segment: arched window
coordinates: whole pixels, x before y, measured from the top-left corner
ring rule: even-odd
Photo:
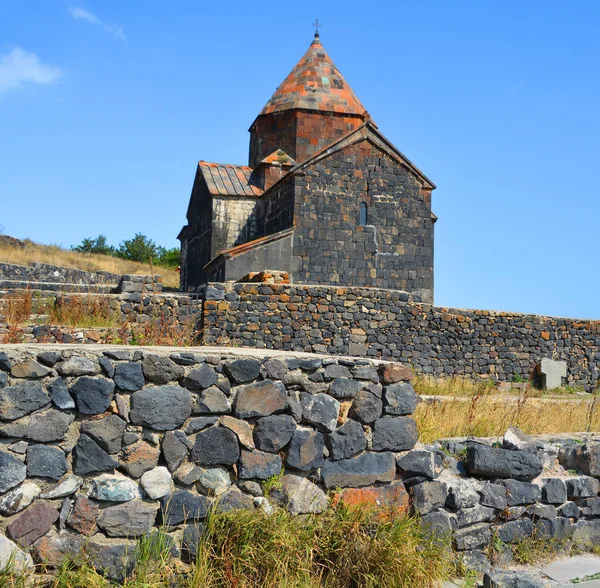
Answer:
[[[365,202],[361,202],[360,205],[359,220],[359,224],[362,226],[366,226],[368,218],[367,217],[367,209],[368,211],[367,205]]]

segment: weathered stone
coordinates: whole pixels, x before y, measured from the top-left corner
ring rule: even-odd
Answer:
[[[317,486],[305,478],[287,474],[282,477],[281,485],[285,500],[286,509],[293,515],[322,513],[327,507],[328,499],[324,492]]]
[[[194,494],[187,491],[179,490],[160,499],[160,522],[168,526],[173,526],[196,521],[202,520],[206,517],[211,501],[205,496]]]
[[[50,398],[43,389],[41,383],[32,381],[20,382],[12,386],[0,389],[0,420],[7,421],[11,421],[22,417],[30,413],[40,409],[50,404]]]
[[[337,378],[351,378],[352,376],[351,372],[347,367],[337,364],[333,363],[325,367],[323,374],[324,380],[334,380]]]
[[[336,460],[350,458],[367,448],[367,442],[362,425],[356,421],[348,420],[343,426],[337,429],[327,437],[330,454],[330,458]]]
[[[0,494],[4,493],[24,481],[26,477],[26,468],[25,464],[16,458],[3,451],[0,451]]]
[[[198,548],[201,542],[204,528],[202,523],[196,523],[191,525],[186,526],[183,532],[182,539],[182,560],[189,563],[195,564],[197,560]]]
[[[239,488],[233,486],[220,496],[216,504],[217,509],[222,512],[226,512],[237,509],[252,510],[254,509],[254,505],[253,498],[241,492]]]
[[[62,441],[70,425],[74,419],[73,415],[64,413],[55,409],[48,409],[48,410],[23,417],[16,421],[6,424],[0,426],[0,436],[9,437],[22,438],[45,443],[56,441]]]
[[[36,357],[38,361],[47,366],[52,367],[62,358],[61,354],[57,352],[53,351],[48,351],[40,353]]]
[[[161,431],[173,430],[181,426],[191,414],[191,395],[189,391],[179,386],[154,386],[133,393],[131,397],[131,411],[130,416],[132,423]]]
[[[457,516],[458,527],[460,528],[477,523],[492,521],[495,517],[495,511],[493,508],[477,505],[468,508],[464,508],[458,511]]]
[[[453,530],[452,515],[444,511],[435,511],[421,517],[421,523],[422,527],[428,535],[432,535],[445,536],[450,534]]]
[[[87,435],[81,434],[74,450],[75,457],[73,470],[75,474],[79,475],[116,469],[120,464],[114,459]]]
[[[397,459],[397,466],[401,471],[404,478],[416,476],[422,476],[431,480],[437,478],[443,470],[443,464],[441,456],[435,452],[420,450],[413,450]]]
[[[445,485],[440,482],[434,481],[430,482],[428,481],[411,487],[410,493],[412,497],[412,502],[415,512],[421,516],[438,509],[444,506],[447,496],[447,490]]]
[[[245,421],[229,416],[223,416],[219,421],[221,425],[231,430],[236,434],[241,445],[247,449],[254,449],[255,445],[251,426]],[[281,418],[279,417],[264,417],[267,418]]]
[[[121,466],[133,478],[140,478],[146,472],[153,469],[157,466],[161,450],[141,440],[125,447],[120,454],[119,459]]]
[[[383,409],[383,401],[371,392],[367,390],[360,390],[355,397],[350,410],[350,416],[366,424],[370,424],[381,417]]]
[[[544,588],[547,584],[538,577],[532,575],[522,571],[508,571],[502,570],[485,573],[483,583],[484,588]]]
[[[102,449],[111,454],[118,453],[121,449],[123,436],[125,432],[126,426],[125,421],[116,415],[110,414],[97,419],[92,419],[81,422],[80,431],[94,440]]]
[[[7,532],[11,539],[23,547],[27,547],[46,534],[52,527],[59,517],[59,512],[47,502],[36,502],[16,519],[11,522],[7,527]]]
[[[528,481],[539,475],[543,469],[541,460],[534,454],[522,451],[513,451],[500,448],[495,448],[477,443],[469,443],[467,449],[467,458],[465,462],[467,472],[471,475],[476,476],[504,478],[512,478],[522,481]]]
[[[48,489],[40,494],[40,498],[51,500],[65,497],[71,495],[79,489],[83,483],[83,479],[75,475],[70,475],[50,489]]]
[[[106,357],[102,357],[98,360],[103,374],[112,379],[115,374],[115,367],[112,361]]]
[[[140,497],[139,487],[134,481],[120,474],[115,475],[103,474],[94,478],[90,489],[89,496],[98,500],[113,502],[127,502]]]
[[[537,447],[533,438],[527,435],[517,427],[510,425],[508,428],[503,437],[503,444],[504,448],[512,450],[517,450],[533,452],[537,452]]]
[[[218,379],[218,375],[214,368],[203,362],[200,367],[191,371],[182,381],[182,385],[191,390],[202,390],[207,389],[215,385]]]
[[[572,518],[576,520],[580,518],[580,509],[574,502],[568,501],[556,509],[559,516],[564,517]]]
[[[409,496],[402,482],[397,480],[382,486],[374,486],[359,488],[347,488],[339,493],[339,499],[348,507],[352,509],[359,509],[362,511],[372,512],[380,517],[387,518],[408,512],[409,506]]]
[[[288,369],[287,365],[283,362],[279,360],[275,359],[269,359],[261,365],[261,371],[266,379],[281,380],[287,373]]]
[[[251,359],[238,359],[225,364],[224,368],[227,375],[234,383],[239,384],[250,382],[259,377],[260,373],[260,364],[257,360]]]
[[[300,393],[300,401],[303,409],[302,420],[307,423],[315,426],[327,432],[331,432],[335,430],[337,423],[340,407],[340,403],[332,397],[322,393],[313,395],[306,393]]]
[[[229,489],[232,483],[229,472],[224,468],[211,468],[201,472],[198,481],[198,489],[211,496],[219,496]]]
[[[392,452],[380,453],[367,452],[355,457],[346,460],[332,461],[326,461],[320,470],[326,488],[341,487],[356,487],[369,486],[378,482],[390,482],[394,480],[396,471],[395,458]]]
[[[481,490],[481,505],[492,507],[501,510],[505,509],[507,505],[506,491],[506,487],[488,482],[484,484]]]
[[[8,356],[5,352],[0,352],[0,370],[5,371],[10,371],[12,366],[12,362]]]
[[[191,451],[190,458],[194,463],[201,466],[222,465],[232,465],[236,463],[240,455],[240,449],[237,435],[232,431],[224,427],[215,426],[198,433],[195,443]]]
[[[532,504],[541,500],[541,490],[538,485],[511,479],[499,480],[497,483],[506,487],[507,506],[512,506]]]
[[[135,542],[121,540],[119,543],[114,543],[114,539],[99,538],[97,535],[89,543],[86,550],[91,564],[99,574],[119,583],[122,584],[124,579],[132,574],[138,555],[136,551],[136,546]]]
[[[0,389],[4,388],[7,385],[8,381],[8,377],[6,373],[2,372],[0,372]]]
[[[60,363],[55,367],[61,376],[85,376],[94,375],[99,372],[99,368],[97,364],[91,360],[84,357],[77,357],[72,357]]]
[[[288,406],[288,401],[285,388],[279,383],[274,382],[270,380],[264,380],[259,382],[238,387],[235,403],[235,413],[238,418],[244,419],[248,418],[268,416],[274,413],[284,411]]]
[[[220,421],[220,417],[216,416],[204,416],[190,419],[184,430],[186,434],[191,435],[216,423]]]
[[[228,397],[220,390],[215,386],[214,386],[205,390],[199,395],[196,394],[192,396],[192,412],[195,414],[223,414],[231,412],[231,403]]]
[[[148,533],[152,530],[156,517],[157,507],[140,501],[135,500],[127,503],[114,506],[103,509],[97,521],[97,525],[110,537],[138,537]]]
[[[297,470],[305,472],[309,472],[322,466],[323,462],[324,440],[321,433],[310,428],[304,428],[298,427],[295,431],[290,442],[285,462],[290,467]]]
[[[600,443],[587,443],[575,450],[575,456],[577,468],[585,474],[598,478],[600,478]]]
[[[61,564],[66,560],[75,561],[85,552],[84,538],[76,534],[62,532],[56,535],[47,535],[39,539],[32,545],[30,550],[36,562],[40,563],[51,568],[60,568]]]
[[[131,352],[123,349],[119,350],[113,350],[103,351],[103,355],[111,359],[119,361],[127,361],[131,360]]]
[[[118,363],[115,369],[114,381],[116,385],[120,390],[129,391],[136,391],[140,389],[144,386],[145,382],[141,364],[137,362],[129,362],[127,363]]]
[[[18,378],[27,378],[31,379],[42,378],[51,373],[51,370],[41,365],[37,362],[35,360],[29,359],[13,366],[11,370],[11,376]]]
[[[346,378],[336,378],[332,383],[329,391],[330,395],[337,399],[351,399],[355,397],[359,391],[363,388],[363,384],[359,381]]]
[[[33,568],[34,566],[31,556],[27,553],[21,550],[14,542],[0,534],[0,573],[4,571],[8,568],[12,569],[17,574],[21,574]]]
[[[418,434],[415,421],[408,417],[384,417],[376,421],[373,425],[373,449],[377,451],[407,451],[412,449],[415,445],[418,438]]]
[[[384,388],[384,413],[403,416],[412,414],[416,408],[417,400],[416,394],[412,385],[408,382],[401,382],[389,385]]]
[[[40,489],[38,485],[29,481],[25,481],[24,483],[10,491],[0,499],[0,513],[4,516],[11,516],[21,511],[29,506],[40,494]]]
[[[39,444],[29,445],[27,452],[27,473],[28,477],[39,477],[48,478],[56,480],[60,479],[68,469],[68,466],[64,452],[60,448]]]
[[[174,478],[177,483],[187,486],[191,485],[196,482],[197,482],[204,470],[194,464],[187,462],[183,462],[180,466],[174,473]]]
[[[74,396],[78,411],[83,414],[101,414],[106,411],[111,402],[115,386],[113,381],[102,378],[95,378],[84,376],[77,380],[75,384],[71,386],[70,391]]]
[[[54,379],[49,386],[50,396],[53,403],[57,408],[64,409],[71,409],[75,408],[75,403],[69,392],[65,380],[61,377]]]
[[[454,535],[455,546],[457,550],[462,551],[474,549],[488,545],[492,536],[489,524],[485,523],[479,524],[457,530]]]
[[[499,526],[496,531],[498,538],[505,543],[518,543],[532,535],[534,528],[532,521],[526,518],[521,518],[515,521],[511,521]]]
[[[252,451],[242,450],[239,462],[239,467],[238,474],[241,479],[260,479],[265,480],[270,477],[279,474],[282,468],[282,461],[279,455],[256,450]]]
[[[184,376],[184,368],[178,365],[170,359],[163,356],[146,353],[143,360],[142,365],[143,373],[148,380],[156,384],[166,384],[172,381],[178,380]]]
[[[580,520],[575,526],[573,533],[573,541],[577,547],[588,549],[596,547],[600,544],[600,519],[596,519],[592,520]]]
[[[567,495],[569,499],[574,498],[581,498],[594,496],[598,495],[600,488],[600,482],[595,478],[584,476],[578,476],[580,477],[569,478],[565,480],[566,483]]]
[[[169,431],[165,433],[162,442],[162,452],[168,467],[169,471],[173,472],[178,468],[187,456],[188,452],[188,447],[185,441],[182,437],[182,433],[178,431],[175,432]]]
[[[391,363],[382,365],[380,369],[381,380],[383,384],[388,385],[404,381],[410,381],[414,375],[411,366]]]
[[[530,517],[535,520],[540,519],[553,519],[557,517],[557,511],[555,506],[542,504],[537,503],[529,507],[527,511]]]
[[[564,541],[570,537],[573,533],[573,525],[569,519],[564,517],[556,517],[558,518],[546,519],[538,519],[535,525],[535,532],[540,539],[553,539],[557,541]]]
[[[179,353],[175,354],[171,354],[169,358],[177,364],[181,366],[189,366],[198,364],[198,360],[193,353]]]
[[[549,478],[544,480],[543,480],[541,489],[542,491],[542,500],[546,503],[560,505],[567,501],[567,494],[565,482],[561,479],[557,478]]]

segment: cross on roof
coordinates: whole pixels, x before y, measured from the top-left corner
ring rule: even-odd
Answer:
[[[324,25],[320,25],[319,22],[318,18],[317,17],[316,22],[311,26],[314,26],[316,30],[315,35],[315,37],[319,37],[319,27],[323,28],[321,27]]]

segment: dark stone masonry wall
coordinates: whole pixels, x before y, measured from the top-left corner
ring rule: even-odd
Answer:
[[[268,514],[281,507],[294,515],[319,514],[334,500],[356,507],[366,502],[400,514],[411,510],[422,518],[425,532],[450,534],[468,565],[484,570],[489,566],[483,549],[497,536],[504,545],[532,536],[574,541],[582,549],[600,543],[600,445],[593,436],[535,441],[509,429],[500,448],[490,440],[447,440],[425,446],[418,444],[416,422],[410,417],[418,401],[410,381],[413,371],[402,365],[369,360],[261,351],[253,352],[164,348],[36,346],[13,345],[0,351],[0,569],[12,558],[17,568],[31,568],[35,561],[56,568],[64,557],[87,557],[97,570],[118,582],[133,568],[137,538],[165,533],[175,555],[192,562],[208,510],[251,509]],[[280,483],[264,485],[265,480],[281,474]]]
[[[122,276],[105,272],[89,272],[72,268],[69,268],[36,262],[29,266],[25,266],[5,263],[0,263],[0,281],[6,280],[15,281],[26,281],[50,283],[58,283],[81,284],[91,285],[96,284],[118,284]]]
[[[537,363],[544,357],[567,361],[567,383],[590,390],[597,386],[600,375],[600,321],[583,320],[480,310],[458,310],[413,303],[407,293],[389,290],[343,287],[292,285],[214,284],[208,290],[203,310],[202,339],[204,345],[229,345],[382,358],[411,364],[418,373],[440,376],[461,375],[509,382],[516,375],[529,379]]]

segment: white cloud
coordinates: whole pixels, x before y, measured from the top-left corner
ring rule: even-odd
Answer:
[[[126,36],[122,27],[111,23],[104,22],[94,14],[83,8],[77,7],[70,7],[69,10],[70,15],[76,20],[82,20],[94,25],[100,26],[102,28],[109,34],[121,41],[126,42]]]
[[[56,82],[61,76],[63,72],[59,67],[44,64],[36,54],[25,50],[16,46],[11,51],[4,55],[0,55],[0,94],[20,88],[26,84],[50,84]]]

